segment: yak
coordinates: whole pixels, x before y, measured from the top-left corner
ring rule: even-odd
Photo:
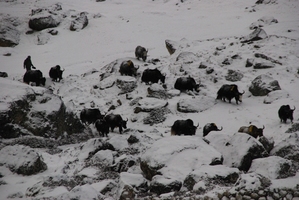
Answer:
[[[181,91],[192,90],[190,91],[196,90],[194,91],[199,92],[199,84],[196,84],[195,80],[193,79],[195,78],[193,78],[189,76],[190,77],[181,77],[177,78],[176,82],[175,83],[174,88]]]
[[[135,55],[138,60],[140,59],[138,58],[143,58],[141,59],[145,62],[147,58],[148,49],[147,51],[144,47],[140,46],[137,46],[135,50]]]
[[[239,128],[238,132],[246,133],[250,135],[255,138],[260,137],[264,136],[263,135],[263,131],[265,128],[265,126],[262,127],[264,128],[258,128],[254,125],[249,125],[251,126],[246,127],[248,126],[243,126]]]
[[[292,120],[290,121],[293,122],[293,113],[296,108],[295,107],[294,105],[294,109],[291,109],[289,105],[282,105],[278,111],[278,114],[281,121],[282,122],[286,123],[287,119],[288,119]]]
[[[146,83],[147,85],[149,82],[154,83],[158,83],[159,81],[159,80],[163,83],[165,83],[165,75],[162,75],[160,71],[156,68],[154,69],[148,69],[144,70],[142,74],[141,81]]]
[[[204,126],[203,131],[203,137],[204,137],[210,133],[208,132],[215,131],[220,131],[224,128],[222,126],[220,130],[215,123],[208,123]]]
[[[81,111],[80,116],[80,121],[81,119],[82,123],[89,124],[94,123],[99,119],[103,119],[103,116],[98,108],[94,109],[90,108],[85,108]]]
[[[119,71],[121,75],[136,76],[137,76],[137,71],[139,68],[140,67],[136,68],[135,69],[133,62],[131,60],[128,60],[124,61],[121,63]]]
[[[111,129],[112,133],[115,127],[119,127],[119,131],[121,135],[124,127],[125,130],[127,128],[127,124],[128,118],[126,121],[122,119],[121,115],[117,114],[110,114],[106,115],[104,119],[105,119],[106,122]]]
[[[61,67],[59,65],[55,65],[57,66],[52,67],[49,72],[49,75],[51,79],[52,77],[52,81],[60,82],[61,78],[62,80],[62,75],[64,70],[61,70]]]
[[[242,102],[242,96],[245,92],[244,90],[243,93],[240,93],[238,90],[238,86],[235,84],[230,84],[232,85],[226,84],[225,84],[218,90],[217,95],[217,99],[223,100],[225,102],[226,98],[231,104],[231,99],[235,98],[236,102],[237,105],[239,103],[237,102]]]
[[[171,135],[195,135],[198,125],[194,127],[193,120],[189,119],[186,120],[176,120],[172,126],[171,129]]]
[[[99,133],[100,134],[104,137],[105,135],[107,138],[109,131],[109,126],[106,121],[105,119],[97,119],[95,122],[95,126],[97,130]]]
[[[23,77],[23,82],[27,83],[28,85],[31,82],[33,82],[37,85],[35,86],[40,86],[40,84],[44,86],[45,86],[46,78],[44,77],[43,76],[42,72],[39,70],[30,70],[26,71],[26,72]]]

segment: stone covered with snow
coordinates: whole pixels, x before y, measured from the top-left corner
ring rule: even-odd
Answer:
[[[113,151],[109,150],[100,150],[102,151],[98,151],[91,159],[93,164],[96,165],[100,165],[109,167],[112,166],[112,165],[114,161],[113,155]]]
[[[244,37],[242,41],[243,43],[247,43],[250,42],[264,39],[268,37],[267,33],[262,29],[260,28],[256,28],[254,31],[247,36]]]
[[[43,158],[37,151],[29,147],[21,145],[16,145],[14,146],[7,146],[1,149],[0,152],[0,165],[4,165],[10,169],[13,172],[24,175],[30,175],[38,173],[47,169],[47,166],[45,162],[44,164]]]
[[[151,180],[154,176],[159,174],[170,179],[174,179],[179,181],[183,181],[189,173],[198,168],[203,164],[210,165],[218,164],[222,162],[222,155],[211,146],[209,145],[199,137],[191,136],[170,136],[172,137],[167,137],[157,140],[141,157],[141,162],[140,166],[147,179]]]
[[[34,30],[39,31],[49,28],[53,28],[58,26],[61,22],[61,18],[57,16],[53,15],[50,15],[46,16],[40,16],[34,17],[29,20],[29,27]]]
[[[140,111],[147,112],[149,112],[153,110],[162,108],[167,106],[168,104],[168,102],[164,100],[153,98],[144,98],[138,101],[138,109],[140,109]],[[136,112],[136,109],[135,110]]]
[[[254,30],[254,29],[262,27],[273,24],[278,23],[278,20],[276,18],[269,16],[265,16],[259,19],[255,22],[252,23],[249,28],[252,30]]]
[[[249,90],[254,96],[265,96],[272,91],[281,90],[280,86],[277,80],[275,80],[270,76],[266,74],[262,74],[262,75],[257,76],[251,83]]]
[[[179,45],[177,42],[170,40],[165,40],[165,44],[168,51],[171,56],[177,49]]]
[[[121,88],[121,94],[132,92],[137,86],[137,82],[136,78],[129,76],[118,76],[116,80],[116,85],[120,90]]]
[[[278,100],[287,98],[289,97],[289,93],[287,91],[283,90],[275,90],[277,91],[273,91],[267,94],[267,95],[264,99],[263,103],[266,104],[270,104]]]
[[[158,175],[154,176],[151,182],[150,187],[150,191],[155,193],[159,195],[162,194],[171,192],[178,191],[180,190],[182,186],[182,182],[179,181],[173,178],[166,178],[162,176]]]
[[[72,31],[78,31],[83,29],[87,26],[89,21],[88,20],[87,13],[85,12],[81,12],[79,16],[74,20],[71,22],[70,29]]]
[[[240,71],[236,70],[234,70],[228,69],[227,75],[225,77],[226,80],[229,81],[233,82],[240,81],[244,76]]]
[[[216,104],[215,98],[206,96],[199,96],[201,97],[192,98],[188,98],[180,99],[178,103],[177,104],[177,110],[181,112],[189,113],[200,112],[204,111],[210,108]]]
[[[248,172],[255,172],[264,176],[270,179],[278,179],[285,178],[296,175],[296,171],[291,161],[277,156],[272,156],[265,158],[261,158],[253,160],[252,164]]]
[[[257,140],[249,135],[244,133],[236,133],[232,136],[228,136],[224,134],[218,133],[214,133],[206,136],[206,138],[215,149],[222,153],[224,160],[223,164],[229,167],[234,167],[244,171],[248,171],[251,165],[252,161],[257,158],[261,158],[269,155],[261,143]]]
[[[176,59],[177,62],[185,64],[190,64],[197,60],[198,59],[196,55],[194,53],[190,52],[183,52],[179,54]]]
[[[260,190],[264,190],[270,186],[271,186],[272,183],[270,179],[260,174],[258,174],[253,172],[251,173],[245,174],[241,174],[235,185],[235,190],[240,191],[240,190],[255,191]]]
[[[168,95],[166,90],[164,89],[162,85],[156,83],[152,84],[149,88],[148,86],[147,93],[148,91],[147,97],[152,97],[160,99],[167,99],[169,95]]]
[[[12,47],[18,45],[20,40],[20,32],[16,27],[12,25],[10,21],[1,21],[0,32],[0,47]],[[0,20],[4,20],[5,19],[1,19],[0,17]]]
[[[121,172],[120,175],[119,181],[121,185],[126,185],[133,186],[131,187],[138,189],[136,190],[141,190],[146,191],[148,188],[148,184],[146,179],[140,174],[134,174],[126,172]]]

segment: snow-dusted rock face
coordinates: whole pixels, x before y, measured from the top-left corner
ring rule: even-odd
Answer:
[[[272,183],[270,179],[262,175],[253,172],[251,173],[245,174],[241,174],[235,185],[235,189],[238,191],[242,190],[253,191],[264,189],[268,188]]]
[[[187,98],[179,100],[179,101],[177,104],[177,110],[181,112],[188,113],[201,112],[206,110],[210,108],[216,104],[215,98],[211,97],[203,96],[199,96],[201,97],[191,98]]]
[[[218,164],[222,162],[222,155],[213,148],[203,141],[201,138],[192,136],[172,136],[163,138],[157,141],[142,155],[140,167],[148,180],[152,180],[155,175],[161,175],[170,179],[174,179],[179,181],[183,181],[190,172],[204,164],[209,165]],[[195,158],[190,160],[186,160],[185,157],[187,156]]]
[[[175,52],[178,47],[178,43],[174,41],[170,40],[165,40],[166,47],[170,55],[171,55]]]
[[[12,25],[9,21],[3,21],[2,23],[1,21],[0,32],[0,47],[13,47],[19,44],[20,38],[20,33],[17,29],[17,28]],[[2,20],[1,17],[0,20]]]
[[[241,72],[233,70],[231,70],[229,69],[226,76],[225,77],[226,80],[229,81],[233,82],[240,81],[244,76]]]
[[[191,64],[192,63],[198,59],[196,55],[192,52],[183,52],[181,53],[177,56],[176,61],[179,63],[187,64]]]
[[[252,161],[257,158],[260,158],[268,156],[268,154],[262,144],[252,137],[247,134],[243,133],[235,133],[233,136],[229,137],[224,134],[218,133],[209,134],[206,138],[215,149],[222,153],[224,160],[223,164],[229,167],[234,167],[244,171],[248,171],[251,165]]]
[[[251,172],[255,172],[264,176],[270,179],[277,179],[286,178],[291,176],[295,176],[296,172],[296,171],[292,165],[292,161],[276,156],[272,156],[265,158],[261,158],[253,160],[252,164],[248,172],[251,173]]]
[[[162,85],[155,83],[156,84],[152,84],[150,87],[149,86],[147,90],[148,94],[147,97],[152,97],[160,99],[166,99],[171,95],[168,95],[166,90],[164,89]]]
[[[29,147],[21,145],[17,145],[13,146],[7,146],[1,149],[0,152],[0,165],[4,165],[10,169],[13,172],[24,175],[30,175],[38,173],[47,169],[47,166],[45,162],[44,164],[43,158],[36,150],[32,149]]]
[[[8,138],[13,138],[22,135],[30,135],[32,134],[38,136],[51,137],[55,138],[66,132],[70,134],[80,132],[85,129],[77,117],[72,113],[67,112],[64,104],[60,98],[44,88],[40,87],[31,87],[25,84],[11,81],[11,80],[2,79],[2,86],[7,88],[0,95],[4,100],[0,105],[0,113],[1,111],[0,122],[2,125],[0,132],[1,137]],[[16,93],[12,94],[9,88],[13,87]]]
[[[247,36],[244,37],[242,41],[243,43],[247,43],[250,42],[264,39],[268,37],[267,33],[262,29],[260,28],[256,28],[254,31]]]
[[[266,26],[273,24],[278,23],[278,20],[273,17],[267,16],[265,16],[259,19],[255,22],[252,23],[249,28],[252,30],[258,28]]]
[[[48,28],[52,28],[56,27],[61,23],[61,19],[59,17],[51,15],[47,15],[49,16],[44,16],[34,17],[29,20],[29,28],[34,29],[32,30],[40,31]]]
[[[81,12],[79,16],[80,17],[78,17],[74,20],[71,22],[70,29],[72,31],[78,31],[84,29],[88,24],[88,20],[87,13],[85,12]]]
[[[180,190],[182,186],[182,182],[179,181],[173,178],[166,178],[162,176],[158,175],[157,175],[155,176],[154,176],[151,182],[150,189],[150,191],[160,195],[161,194],[177,191],[179,191]]]
[[[275,90],[277,91],[273,91],[269,93],[268,93],[263,102],[263,103],[268,104],[270,104],[276,101],[284,98],[288,98],[289,97],[289,93],[287,91],[283,90]]]
[[[270,76],[266,74],[264,74],[256,77],[252,82],[249,88],[249,91],[255,96],[265,96],[269,93],[276,90],[281,90],[280,86],[277,80],[275,80]]]

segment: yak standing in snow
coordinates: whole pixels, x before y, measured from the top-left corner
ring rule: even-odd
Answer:
[[[224,128],[222,126],[220,130],[215,123],[208,123],[204,126],[203,131],[203,137],[204,137],[210,133],[208,132],[215,131],[220,131]]]
[[[124,61],[121,63],[119,71],[121,75],[136,76],[137,76],[137,71],[139,68],[140,67],[136,68],[135,69],[133,62],[131,60],[128,60]]]
[[[42,72],[39,70],[30,70],[26,71],[26,72],[23,77],[23,82],[27,83],[28,85],[30,82],[34,82],[38,87],[41,83],[41,85],[45,86],[46,78],[44,77],[43,76]]]
[[[234,84],[228,85],[230,84],[225,84],[218,90],[217,95],[217,99],[223,100],[225,103],[225,99],[227,99],[231,104],[231,99],[235,98],[236,102],[237,105],[239,103],[237,102],[242,102],[242,96],[245,92],[244,90],[243,93],[240,93],[238,90],[238,86]]]
[[[141,59],[145,62],[147,58],[148,49],[147,51],[144,47],[140,46],[137,46],[135,50],[135,55],[138,60],[140,59],[138,58],[143,58]]]
[[[291,109],[289,105],[282,105],[279,110],[278,113],[279,117],[281,121],[282,122],[286,123],[287,119],[288,119],[292,120],[290,121],[293,122],[293,113],[296,108],[295,107],[294,105],[294,109]]]
[[[154,69],[148,69],[144,70],[142,74],[141,81],[146,83],[147,84],[151,82],[152,83],[158,83],[159,81],[159,80],[163,83],[165,83],[165,75],[161,75],[163,74],[156,68]]]
[[[193,120],[189,119],[185,120],[176,120],[172,126],[171,129],[171,135],[195,135],[198,125],[196,126],[194,126]]]

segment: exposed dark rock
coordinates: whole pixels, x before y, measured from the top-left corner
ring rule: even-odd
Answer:
[[[88,21],[87,14],[86,12],[81,12],[79,17],[72,21],[70,26],[70,30],[73,31],[78,31],[83,29],[88,25]]]
[[[265,16],[259,19],[255,22],[251,24],[249,28],[252,30],[258,28],[263,27],[267,25],[272,25],[270,24],[278,23],[278,20],[273,17],[267,17]]]
[[[122,189],[121,194],[119,198],[119,200],[135,199],[135,193],[134,188],[128,185],[125,185]]]
[[[20,32],[12,25],[8,22],[5,21],[1,22],[0,31],[0,47],[13,47],[19,44],[20,38]]]
[[[227,65],[228,65],[232,64],[233,60],[232,58],[225,58],[223,62],[222,63],[222,64]]]
[[[258,138],[260,139],[258,139],[260,143],[262,143],[264,147],[267,151],[269,154],[272,149],[273,149],[274,145],[274,141],[273,138],[271,138],[269,139],[264,136],[260,137]]]
[[[265,96],[272,91],[279,90],[281,90],[280,86],[277,80],[274,80],[271,76],[264,74],[257,76],[252,82],[249,88],[249,91],[255,96]]]
[[[168,108],[164,107],[163,108],[155,109],[151,111],[150,112],[148,116],[143,119],[143,123],[146,124],[154,125],[155,124],[161,123],[166,120],[166,116],[164,115],[170,114],[168,113],[172,113],[171,112]]]
[[[292,133],[299,132],[299,123],[293,123],[291,127],[285,132],[287,133]]]
[[[249,58],[246,60],[246,64],[245,67],[249,67],[253,66],[254,62],[254,59],[253,58]]]
[[[162,194],[171,192],[175,191],[179,191],[182,185],[182,183],[178,181],[164,178],[165,177],[156,176],[151,183],[150,187],[150,191],[155,193],[159,195]]]
[[[132,135],[130,135],[130,136],[127,140],[129,144],[133,144],[139,142],[139,140],[136,136]]]
[[[262,63],[257,63],[252,67],[255,69],[264,69],[273,68],[276,66],[272,63],[268,62],[264,62]]]
[[[51,15],[44,17],[39,17],[33,18],[29,20],[29,27],[34,30],[40,31],[48,28],[52,28],[56,27],[60,24],[61,20],[58,17]]]
[[[0,77],[4,78],[8,77],[8,74],[5,72],[0,72]]]
[[[199,66],[200,69],[206,69],[209,65],[209,63],[207,62],[201,62]]]
[[[276,0],[259,0],[254,4],[272,4],[276,3]]]
[[[206,73],[208,74],[212,74],[214,72],[214,68],[213,67],[210,67],[206,68]]]
[[[252,42],[255,41],[267,38],[268,37],[266,33],[263,29],[259,28],[256,29],[251,33],[247,36],[245,36],[241,42],[244,43]]]
[[[241,72],[229,69],[226,76],[225,77],[226,80],[229,81],[233,82],[240,81],[243,77],[244,76]]]
[[[166,47],[170,55],[172,55],[176,50],[178,46],[178,45],[175,41],[169,40],[165,40]]]
[[[256,53],[253,55],[257,58],[261,58],[269,61],[276,64],[282,65],[282,63],[277,60],[274,59],[270,57],[260,53]]]

